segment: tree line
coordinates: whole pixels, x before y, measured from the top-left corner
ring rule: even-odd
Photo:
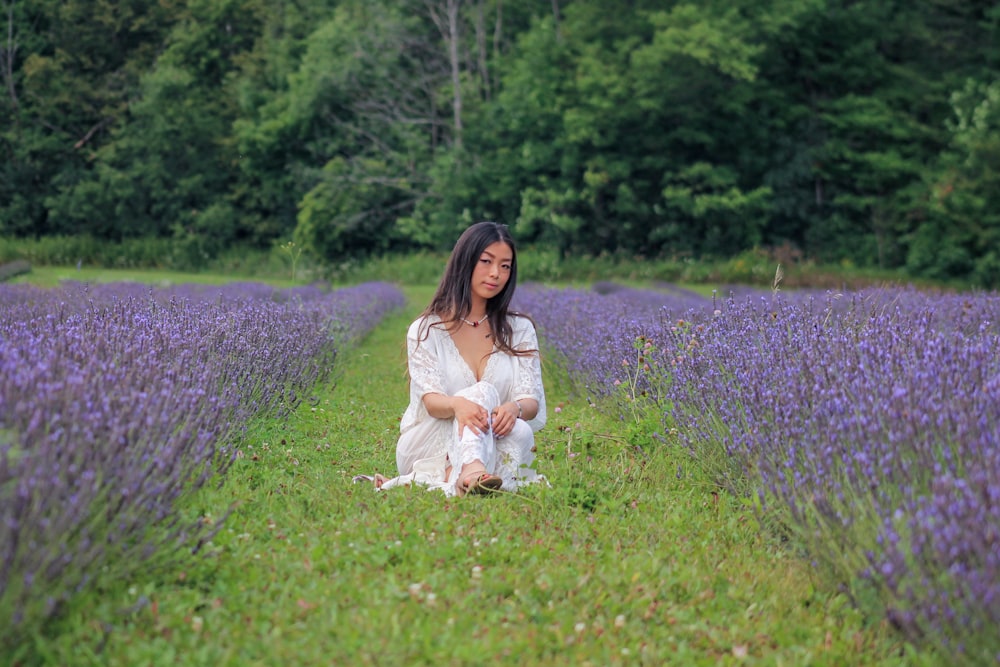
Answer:
[[[756,247],[781,246],[819,261],[902,269],[923,277],[960,279],[985,287],[1000,286],[1000,3],[983,0],[857,1],[853,0],[303,0],[3,0],[0,22],[0,237],[83,235],[114,241],[143,237],[171,238],[210,257],[237,244],[266,248],[289,240],[326,261],[420,248],[446,248],[472,220],[492,219],[511,224],[519,240],[556,247],[563,255],[613,253],[650,257],[723,257]]]

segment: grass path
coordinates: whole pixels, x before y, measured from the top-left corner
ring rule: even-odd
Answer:
[[[133,582],[108,582],[100,593],[85,598],[36,646],[32,663],[56,665],[463,665],[484,662],[527,665],[716,665],[868,665],[913,664],[879,622],[870,627],[837,595],[813,589],[807,566],[761,537],[751,512],[689,473],[677,476],[684,454],[644,441],[640,432],[572,397],[556,368],[545,367],[550,407],[562,406],[539,435],[537,468],[551,479],[552,488],[536,487],[517,495],[456,499],[414,488],[381,493],[350,480],[357,472],[392,471],[398,422],[406,401],[403,343],[405,327],[431,295],[430,287],[406,288],[412,305],[383,322],[364,342],[339,358],[337,379],[286,421],[265,421],[248,434],[224,486],[198,495],[193,511],[212,518],[234,509],[205,557]]]

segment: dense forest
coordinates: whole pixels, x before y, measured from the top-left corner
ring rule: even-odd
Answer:
[[[985,287],[1000,287],[1000,3],[983,0],[705,0],[0,0],[0,237],[83,235],[113,241],[153,236],[197,246],[207,257],[236,245],[267,247],[290,240],[324,260],[448,246],[469,221],[492,218],[512,225],[520,241],[552,246],[564,254],[718,258],[758,247],[780,247],[818,261],[907,270],[914,276],[961,279]]]

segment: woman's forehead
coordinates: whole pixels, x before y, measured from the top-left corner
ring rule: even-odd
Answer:
[[[482,255],[487,255],[493,258],[497,258],[511,260],[513,256],[513,252],[510,246],[506,243],[501,241],[497,241],[484,248]]]

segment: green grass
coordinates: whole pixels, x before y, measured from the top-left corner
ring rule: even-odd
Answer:
[[[33,266],[30,272],[11,279],[9,283],[28,283],[46,287],[54,287],[65,281],[92,283],[137,282],[160,286],[169,286],[190,283],[216,285],[241,280],[262,282],[280,287],[292,287],[302,281],[292,281],[290,277],[285,278],[270,276],[253,276],[237,277],[216,273],[188,273],[164,270],[148,269],[122,269],[94,267],[40,266]]]
[[[693,468],[684,453],[649,438],[641,425],[629,425],[573,396],[559,368],[545,366],[551,421],[538,435],[538,469],[552,481],[517,494],[457,499],[416,488],[377,493],[368,485],[351,483],[355,473],[393,472],[398,422],[407,401],[403,339],[406,325],[430,298],[432,287],[406,287],[411,306],[386,320],[356,348],[341,354],[337,376],[287,420],[260,421],[240,444],[241,454],[221,487],[203,491],[192,501],[190,512],[214,518],[233,510],[208,550],[176,567],[128,581],[108,582],[77,600],[62,618],[5,664],[44,665],[461,665],[479,663],[534,665],[881,665],[934,664],[906,647],[880,619],[865,619],[836,592],[818,588],[809,566],[761,531],[749,506],[719,491]]]
[[[92,280],[107,281],[130,275],[143,282],[179,279],[190,283],[250,279],[285,284],[294,279],[307,282],[317,279],[344,285],[380,279],[413,284],[434,284],[438,279],[448,255],[442,252],[420,251],[365,258],[349,257],[322,263],[288,243],[265,249],[242,246],[228,248],[211,257],[197,248],[175,239],[137,238],[115,244],[85,236],[32,239],[0,238],[0,265],[15,260],[29,261],[39,278],[26,277],[19,280],[55,284],[58,280],[97,276]],[[729,258],[687,257],[644,258],[620,254],[605,254],[595,257],[571,254],[563,257],[553,248],[522,245],[519,252],[520,280],[582,287],[602,279],[641,285],[669,282],[709,293],[713,287],[739,284],[770,288],[779,264],[784,274],[783,288],[853,289],[890,284],[915,284],[934,289],[968,289],[972,286],[960,283],[935,283],[907,275],[901,270],[884,270],[810,261],[786,247],[751,249]]]

